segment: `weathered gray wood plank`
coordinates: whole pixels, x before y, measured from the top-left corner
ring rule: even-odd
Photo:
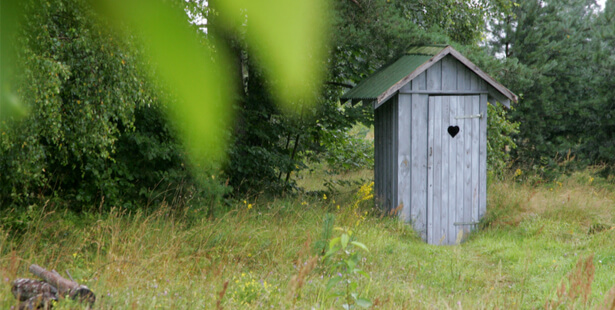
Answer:
[[[474,134],[472,123],[474,119],[464,119],[464,127],[466,130],[465,140],[464,165],[464,188],[463,192],[464,200],[464,216],[457,220],[465,223],[472,222],[472,152],[472,138]],[[472,115],[473,97],[471,96],[464,96],[464,115]],[[471,226],[458,226],[458,230],[463,231],[463,237],[468,234]]]
[[[428,243],[433,244],[434,242],[434,237],[437,236],[437,232],[439,228],[439,220],[433,215],[438,214],[439,217],[439,210],[435,209],[434,196],[434,174],[433,143],[434,139],[433,135],[435,127],[433,121],[436,102],[439,97],[429,97],[428,109],[428,118],[427,139],[428,143],[427,166],[427,213],[430,220],[428,220]]]
[[[386,144],[385,170],[386,180],[387,210],[390,210],[391,206],[391,172],[390,165],[392,158],[391,150],[392,146],[391,123],[392,103],[389,99],[387,115],[387,120],[386,133],[385,131],[387,146]]]
[[[457,90],[462,91],[467,91],[471,90],[469,71],[461,62],[457,61],[456,63],[457,67]]]
[[[399,120],[399,97],[395,95],[394,107],[394,111],[392,114],[393,119],[392,123],[393,127],[392,133],[393,137],[392,142],[393,146],[392,151],[392,160],[390,164],[392,172],[391,179],[392,190],[391,197],[392,201],[391,206],[391,210],[396,208],[398,204],[398,176],[399,172],[398,168],[399,148],[399,129],[400,125]]]
[[[411,175],[412,171],[411,166],[411,139],[412,103],[411,101],[412,95],[406,94],[399,94],[398,118],[399,122],[398,131],[398,168],[399,170],[397,178],[398,182],[398,186],[397,190],[398,200],[397,205],[402,204],[403,206],[400,215],[399,213],[401,219],[407,222],[412,220],[411,213]]]
[[[411,177],[411,206],[411,215],[415,228],[422,238],[427,241],[428,232],[427,191],[427,135],[425,131],[427,127],[427,118],[428,96],[424,95],[412,94],[412,108],[411,115],[412,119],[411,126],[411,168],[412,172]],[[421,87],[425,87],[425,85],[420,83],[412,83],[413,90],[417,90]]]
[[[483,116],[480,120],[479,131],[480,135],[479,152],[479,185],[480,183],[479,192],[479,210],[478,217],[482,218],[486,211],[487,178],[486,155],[487,157],[487,139],[486,135],[487,123],[487,95],[481,95],[480,100],[479,111]]]
[[[443,99],[448,98],[446,97],[436,96],[434,101],[433,110],[433,114],[430,112],[430,121],[433,122],[433,152],[432,159],[433,157],[433,172],[434,176],[433,181],[433,209],[435,214],[440,214],[440,217],[434,217],[434,227],[446,227],[446,216],[443,216],[442,212],[444,207],[442,204],[441,194],[442,190],[442,137],[441,138],[442,130],[442,107],[444,104]]]
[[[443,97],[448,99],[443,100],[442,109],[440,117],[442,120],[441,126],[442,130],[440,134],[442,146],[441,152],[442,162],[442,167],[441,171],[442,177],[442,185],[440,194],[436,195],[441,198],[442,212],[448,212],[449,207],[452,202],[449,198],[448,188],[450,187],[450,152],[449,152],[451,137],[448,132],[448,128],[450,125],[450,116],[451,112],[450,105],[450,99]]]
[[[442,80],[442,85],[441,90],[457,90],[457,65],[458,61],[452,56],[448,56],[443,58],[441,62],[442,64],[442,74],[441,72]]]
[[[470,86],[470,90],[475,90],[475,91],[480,89],[478,83],[478,77],[476,74],[472,73],[470,73],[469,76]]]
[[[456,217],[456,211],[458,204],[458,200],[456,186],[458,180],[457,171],[457,153],[458,144],[457,142],[462,134],[461,130],[454,138],[449,135],[449,176],[448,197],[449,203],[446,210],[449,214],[449,218],[453,220],[448,223],[449,231],[453,229],[451,227]],[[460,113],[457,103],[457,97],[451,97],[450,103],[449,124],[452,126],[458,126],[459,122],[454,117]],[[449,242],[449,233],[447,230],[446,239],[447,245]]]
[[[434,64],[428,69],[427,68],[426,76],[427,90],[441,90],[442,88],[442,69],[441,71],[442,64],[443,63],[439,62]]]
[[[423,72],[417,76],[412,82],[413,82],[411,90],[413,91],[426,90],[427,88],[426,76],[426,72]]]
[[[448,95],[456,95],[461,96],[468,95],[472,95],[489,94],[489,92],[484,90],[421,90],[413,91],[415,90],[412,90],[408,91],[404,91],[399,93],[409,94],[413,94],[415,93],[427,95],[441,96]]]
[[[471,221],[476,223],[479,219],[478,215],[479,207],[479,156],[480,134],[480,119],[472,119],[472,129],[473,133],[472,140],[472,198],[472,214]],[[480,113],[480,96],[473,96],[472,99],[473,102],[472,107],[472,114],[476,114]]]
[[[382,167],[380,162],[382,154],[381,145],[381,141],[382,123],[381,119],[382,115],[382,109],[375,109],[374,112],[374,177],[374,188],[375,200],[377,207],[382,209],[383,207],[381,199],[383,193],[380,187],[382,183],[381,176]]]
[[[451,215],[449,223],[449,229],[448,240],[449,244],[455,244],[457,233],[454,223],[456,222],[459,217],[463,215],[465,206],[464,207],[463,194],[463,183],[464,179],[463,174],[463,158],[465,137],[467,133],[464,127],[464,119],[457,119],[456,123],[460,130],[458,134],[454,139],[456,152],[455,157],[455,162],[450,164],[455,166],[456,181],[452,186],[455,191],[455,203],[450,205],[449,211]],[[455,96],[454,99],[454,103],[456,107],[456,113],[451,117],[461,116],[465,115],[463,97]]]

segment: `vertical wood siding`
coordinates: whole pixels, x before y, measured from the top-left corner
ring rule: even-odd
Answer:
[[[411,94],[411,133],[409,142],[411,145],[411,171],[410,182],[406,183],[407,188],[403,190],[410,193],[410,200],[403,200],[404,208],[410,208],[411,221],[415,229],[425,241],[427,237],[428,224],[427,195],[427,130],[428,111],[427,104],[428,96],[419,94]],[[421,90],[426,88],[426,74],[424,73],[412,81],[412,90]]]
[[[399,94],[398,109],[398,138],[397,142],[398,146],[398,156],[397,195],[398,200],[395,208],[401,207],[399,217],[406,222],[412,222],[413,218],[411,212],[410,197],[411,199],[411,175],[412,171],[411,164],[412,160],[411,139],[412,130],[411,126],[412,122],[412,104],[411,106],[412,94]],[[412,90],[412,81],[403,87],[402,91]]]
[[[486,212],[487,182],[487,136],[486,128],[487,130],[487,95],[483,93],[480,97],[479,113],[483,115],[479,122],[479,131],[480,135],[479,142],[479,198],[478,220],[483,217]]]
[[[375,110],[374,120],[375,132],[375,171],[374,175],[375,181],[375,195],[377,205],[383,210],[388,211],[397,206],[397,182],[398,132],[398,97],[394,96]]]

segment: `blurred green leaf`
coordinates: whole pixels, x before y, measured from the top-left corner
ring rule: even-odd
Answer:
[[[126,1],[112,0],[96,0],[95,4],[104,15],[119,22],[125,21],[143,35],[149,56],[151,57],[164,80],[176,94],[179,99],[177,104],[169,108],[170,114],[180,127],[185,142],[194,160],[200,163],[205,160],[218,159],[223,156],[226,142],[224,138],[230,121],[232,85],[229,75],[225,70],[229,65],[222,45],[209,42],[211,46],[216,46],[216,53],[206,46],[200,44],[193,30],[190,29],[187,18],[183,11],[161,1],[130,0]]]
[[[330,291],[332,287],[333,287],[342,280],[342,277],[337,277],[337,276],[332,278],[327,282],[326,289],[328,291]]]
[[[358,298],[357,300],[356,298],[356,303],[359,307],[364,308],[368,308],[372,306],[372,304],[370,300],[362,298]]]
[[[353,241],[350,243],[358,247],[359,247],[364,250],[368,252],[369,252],[368,248],[362,243],[355,241]]]
[[[170,108],[176,122],[181,125],[186,143],[194,158],[205,159],[221,157],[225,148],[225,131],[229,124],[233,94],[231,75],[228,71],[230,65],[224,45],[208,37],[206,46],[200,45],[188,26],[186,13],[160,1],[131,0],[127,1],[111,0],[93,0],[103,15],[122,22],[127,22],[144,36],[147,48],[159,71],[180,99],[178,104]],[[326,10],[324,1],[281,1],[271,0],[257,1],[235,0],[216,3],[220,21],[239,32],[245,24],[249,25],[246,37],[249,47],[261,61],[267,75],[273,82],[273,90],[283,108],[288,111],[298,103],[311,103],[317,92],[322,69],[326,68],[323,61],[325,53],[322,37],[325,33],[324,14]]]
[[[325,20],[328,21],[326,2],[322,0],[301,0],[297,1],[269,0],[256,1],[252,0],[226,0],[216,2],[221,18],[236,30],[247,22],[248,28],[247,40],[249,49],[254,52],[265,68],[269,78],[275,81],[273,89],[282,107],[289,111],[293,102],[311,103],[318,89],[319,81],[323,73],[325,54],[324,37],[327,33]]]
[[[341,239],[342,249],[346,249],[348,243],[350,239],[350,236],[348,234],[344,233],[343,235],[342,233]]]
[[[16,1],[3,1],[0,5],[0,29],[2,29],[0,33],[0,121],[5,120],[11,117],[22,117],[26,115],[27,110],[23,105],[12,87],[11,78],[17,69],[15,66],[16,62],[14,50],[15,37],[18,27],[20,11]]]

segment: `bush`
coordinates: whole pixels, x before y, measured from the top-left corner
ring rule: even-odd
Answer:
[[[87,1],[50,0],[45,6],[33,1],[22,1],[25,15],[19,41],[16,47],[21,73],[17,78],[16,91],[31,112],[22,120],[7,120],[0,125],[0,208],[19,207],[34,204],[38,198],[54,196],[73,202],[72,206],[77,209],[88,208],[104,200],[108,206],[133,207],[137,200],[163,200],[167,197],[185,198],[202,191],[192,186],[196,179],[188,173],[181,145],[177,141],[175,132],[166,119],[164,109],[171,96],[166,95],[145,70],[144,57],[139,54],[134,38],[125,38],[109,32],[107,26],[99,21]]]
[[[324,156],[331,170],[336,173],[339,173],[362,169],[373,169],[374,163],[374,146],[373,142],[362,137],[358,134],[353,134],[346,130],[336,129],[334,130],[324,131],[322,135],[321,144],[325,149]]]

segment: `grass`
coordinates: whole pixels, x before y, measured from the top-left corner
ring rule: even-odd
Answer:
[[[10,292],[11,281],[20,277],[34,277],[26,271],[32,262],[62,273],[68,269],[77,281],[90,287],[98,296],[94,309],[307,309],[341,308],[342,300],[328,297],[325,287],[330,275],[326,264],[320,257],[326,238],[331,238],[324,218],[334,219],[334,226],[353,229],[355,239],[365,244],[370,252],[361,253],[360,266],[371,278],[357,277],[359,295],[369,298],[377,309],[525,309],[544,308],[548,303],[564,308],[597,308],[615,298],[613,279],[615,271],[615,186],[611,181],[594,176],[591,169],[547,183],[517,181],[512,177],[506,181],[491,182],[488,197],[488,212],[482,229],[472,234],[465,243],[455,246],[434,246],[423,243],[408,226],[394,219],[378,216],[361,194],[343,193],[326,196],[301,196],[271,200],[238,201],[230,212],[216,218],[203,218],[201,209],[194,207],[179,212],[164,204],[149,212],[128,213],[118,210],[102,214],[89,213],[78,215],[44,206],[32,208],[30,214],[31,222],[19,236],[0,228],[0,308],[7,309],[17,304]],[[591,293],[586,289],[575,297],[574,291],[583,287],[573,276],[576,272],[588,280],[591,272]],[[66,302],[58,304],[58,309],[82,309],[78,304]],[[589,258],[591,265],[575,266]]]

